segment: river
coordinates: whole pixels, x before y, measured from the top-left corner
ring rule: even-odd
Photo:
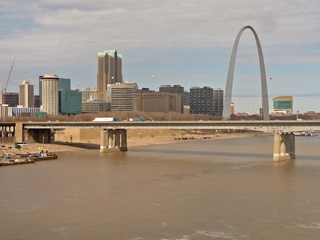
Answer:
[[[253,138],[160,145],[130,148],[128,152],[99,154],[98,150],[59,153],[59,159],[31,164],[6,167],[0,167],[0,239],[60,240],[69,239],[113,239],[143,240],[147,239],[172,240],[210,239],[253,240],[283,240],[320,239],[320,156],[319,137],[296,137],[296,161],[272,162],[273,137]]]

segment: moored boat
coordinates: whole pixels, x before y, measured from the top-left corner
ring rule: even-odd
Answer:
[[[12,159],[3,161],[3,159],[0,163],[0,166],[10,166],[14,165],[25,164],[33,163],[36,161],[26,158],[20,158],[16,159]]]
[[[314,131],[304,131],[302,132],[294,132],[292,133],[296,136],[318,136],[318,133]]]
[[[54,154],[47,153],[43,153],[41,154],[37,154],[29,155],[29,159],[32,160],[36,161],[47,160],[54,160],[58,158],[58,155],[57,155],[53,153]]]

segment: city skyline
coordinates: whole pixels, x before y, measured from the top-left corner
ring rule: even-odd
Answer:
[[[320,5],[317,1],[244,1],[238,3],[230,1],[221,2],[203,1],[174,2],[138,1],[135,5],[128,1],[117,2],[113,1],[104,2],[48,1],[30,3],[5,1],[1,3],[0,47],[0,80],[2,88],[8,76],[8,70],[14,57],[17,57],[7,92],[18,90],[18,84],[27,79],[34,85],[37,94],[39,76],[48,72],[72,79],[72,87],[78,88],[96,87],[97,65],[96,54],[105,49],[116,49],[123,54],[123,81],[135,81],[139,86],[157,90],[160,85],[182,85],[187,91],[193,86],[218,88],[225,89],[229,61],[234,40],[239,29],[245,25],[252,25],[258,33],[265,59],[270,106],[274,96],[292,95],[294,99],[294,110],[302,112],[312,110],[320,112],[320,106],[313,104],[320,100],[320,94],[316,91],[319,87],[320,37],[317,30],[320,19],[319,9]],[[245,32],[240,42],[235,73],[234,95],[232,100],[236,106],[236,111],[244,111],[257,112],[261,104],[258,60],[253,35]],[[106,14],[110,15],[112,28],[103,29]]]

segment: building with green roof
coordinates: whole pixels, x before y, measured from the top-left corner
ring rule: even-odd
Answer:
[[[107,95],[107,85],[110,84],[122,83],[123,81],[122,68],[122,55],[116,52],[118,51],[115,50],[106,50],[102,52],[98,52],[98,63],[97,86],[97,94],[98,100],[106,101]]]

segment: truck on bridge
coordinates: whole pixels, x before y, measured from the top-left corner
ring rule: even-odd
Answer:
[[[98,118],[100,117],[96,118],[92,121],[99,122],[109,122],[118,121],[118,119],[114,117],[110,117],[100,118],[102,117]]]

